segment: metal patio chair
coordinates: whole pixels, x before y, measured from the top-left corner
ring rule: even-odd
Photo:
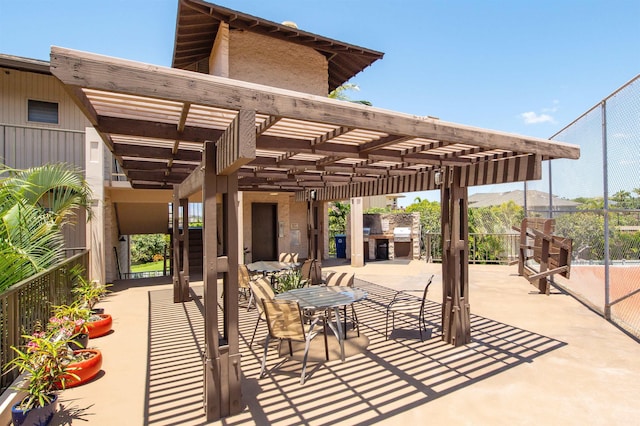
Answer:
[[[397,292],[392,300],[386,308],[385,337],[388,341],[388,328],[389,316],[391,313],[392,321],[392,331],[395,327],[395,314],[401,314],[414,317],[417,316],[421,341],[423,341],[423,335],[422,328],[426,332],[425,309],[426,299],[429,287],[434,279],[432,274],[423,290],[405,290]],[[422,299],[416,296],[422,292]]]
[[[303,317],[301,309],[297,301],[287,300],[278,300],[262,299],[261,303],[264,309],[266,321],[268,326],[268,334],[265,341],[262,365],[259,378],[264,377],[266,366],[267,353],[269,344],[272,339],[276,339],[280,341],[287,340],[289,345],[289,356],[293,355],[292,341],[305,342],[304,356],[303,357],[300,384],[303,385],[305,381],[306,364],[311,340],[318,334],[312,331],[319,319],[313,321],[306,327],[303,322]]]

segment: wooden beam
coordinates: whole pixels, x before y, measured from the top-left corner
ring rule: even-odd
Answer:
[[[216,144],[217,154],[216,174],[221,175],[228,175],[234,173],[244,165],[250,162],[256,158],[255,111],[241,110],[220,138]]]
[[[460,185],[464,187],[540,179],[542,169],[541,164],[542,156],[536,155],[509,157],[499,160],[475,163],[458,168],[460,172]],[[435,183],[433,174],[435,169],[413,173],[407,175],[400,173],[389,173],[387,178],[379,177],[375,183],[369,184],[354,183],[338,186],[328,187],[317,190],[317,200],[326,201],[339,200],[348,198],[408,192],[433,190],[440,188]],[[296,201],[304,201],[308,195],[303,191],[296,193]]]
[[[158,147],[115,143],[113,149],[114,154],[119,156],[147,158],[170,159],[184,161],[201,161],[201,152],[193,150],[180,150],[174,155],[172,147]]]
[[[51,47],[51,72],[66,85],[131,94],[152,98],[186,102],[234,110],[249,109],[261,114],[282,116],[288,118],[320,122],[338,126],[365,129],[382,132],[477,146],[490,149],[499,149],[544,155],[554,158],[578,159],[580,151],[578,146],[536,138],[510,134],[451,123],[432,118],[398,113],[371,107],[280,89],[182,70],[156,66],[57,47]]]
[[[201,190],[204,178],[204,163],[207,159],[203,159],[203,164],[197,167],[178,187],[178,193],[180,198],[188,198],[193,194]]]
[[[190,126],[185,125],[182,131],[180,131],[180,123],[173,124],[127,118],[103,116],[98,116],[96,128],[102,132],[123,135],[162,139],[178,140],[186,142],[197,143],[201,144],[206,140],[215,140],[224,132],[221,130]]]

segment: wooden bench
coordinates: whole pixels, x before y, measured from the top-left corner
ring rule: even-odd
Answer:
[[[524,218],[520,228],[514,227],[512,228],[520,233],[520,243],[518,265],[518,274],[523,276],[542,293],[550,294],[550,284],[547,278],[554,274],[558,274],[569,279],[570,272],[572,249],[572,240],[554,235],[555,219],[533,218]]]

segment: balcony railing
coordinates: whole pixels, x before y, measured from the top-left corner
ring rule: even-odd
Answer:
[[[0,364],[4,367],[14,356],[14,352],[10,347],[24,344],[21,337],[25,334],[31,334],[38,323],[46,325],[51,315],[51,306],[69,303],[73,300],[71,290],[71,282],[69,272],[75,265],[81,265],[86,272],[88,265],[88,250],[67,259],[59,265],[42,272],[12,286],[0,295]],[[0,376],[0,393],[4,391],[18,375],[16,370]]]

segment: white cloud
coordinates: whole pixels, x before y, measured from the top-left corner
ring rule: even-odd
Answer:
[[[531,111],[520,114],[520,117],[524,119],[525,124],[536,124],[548,122],[553,123],[555,122],[554,118],[548,114],[539,114],[535,112]]]
[[[556,122],[552,114],[558,111],[560,102],[557,100],[553,100],[551,107],[542,108],[540,112],[536,112],[532,111],[521,113],[518,117],[522,118],[525,124],[557,123]]]

